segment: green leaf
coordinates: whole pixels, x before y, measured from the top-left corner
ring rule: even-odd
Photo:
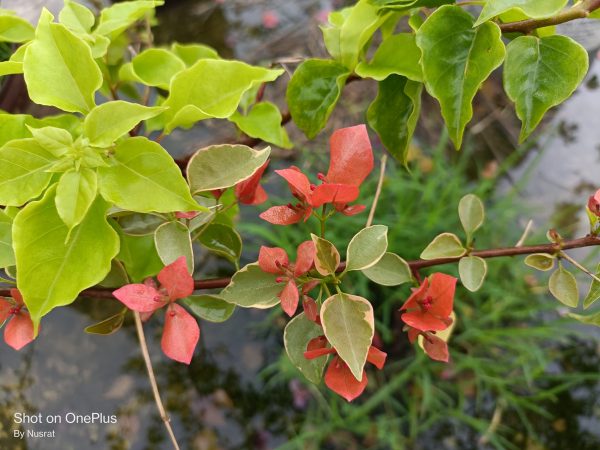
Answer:
[[[70,230],[79,224],[85,217],[97,194],[97,175],[95,171],[90,169],[82,168],[80,171],[70,170],[64,173],[61,177],[56,190],[56,206],[58,214]]]
[[[212,59],[202,59],[189,68],[178,73],[171,81],[171,90],[169,96],[163,105],[171,108],[164,113],[166,125],[165,132],[169,133],[178,126],[188,127],[200,120],[211,118],[228,118],[235,112],[242,98],[243,94],[257,84],[273,81],[282,74],[284,70],[278,70],[252,66],[238,61],[232,61]]]
[[[408,10],[414,8],[418,8],[422,7],[433,8],[448,4],[455,3],[456,0],[370,0],[368,1],[381,9],[386,10],[390,9],[392,10],[403,11]]]
[[[451,233],[443,233],[434,238],[434,239],[423,251],[420,256],[422,259],[429,260],[441,258],[450,258],[463,256],[466,252],[466,250],[457,236]]]
[[[576,308],[579,302],[579,293],[576,279],[571,273],[563,268],[560,264],[559,268],[553,272],[549,280],[549,289],[554,297],[567,306],[574,308]]]
[[[148,12],[153,11],[155,7],[163,4],[163,0],[138,0],[134,1],[127,1],[116,3],[107,8],[103,9],[101,13],[98,26],[93,33],[114,37],[122,32],[135,22],[143,18]]]
[[[431,15],[417,32],[417,43],[423,54],[421,62],[426,86],[429,93],[439,101],[444,119],[451,138],[456,148],[460,148],[465,126],[473,116],[472,101],[477,91],[493,70],[501,64],[506,54],[499,27],[495,23],[487,22],[474,29],[473,17],[459,6],[442,6]]]
[[[227,302],[218,296],[214,295],[193,295],[178,301],[188,307],[194,315],[201,319],[216,323],[220,323],[225,321],[231,317],[235,309],[235,305]]]
[[[386,79],[378,83],[379,90],[376,98],[370,106],[367,113],[367,119],[370,127],[377,133],[386,149],[399,161],[406,165],[409,147],[418,121],[421,108],[421,102],[422,84],[398,75],[391,75]]]
[[[93,203],[84,219],[71,233],[58,214],[55,204],[55,188],[50,188],[41,200],[30,203],[16,216],[13,227],[13,237],[18,275],[18,287],[23,296],[36,330],[42,317],[56,307],[70,304],[75,300],[81,291],[102,281],[111,269],[111,261],[119,252],[119,240],[117,234],[107,221],[105,216],[108,206],[100,197]]]
[[[171,157],[160,145],[143,137],[136,137],[123,140],[116,146],[110,159],[111,167],[98,169],[100,192],[104,198],[122,208],[127,210],[139,212],[153,212],[196,211],[201,209],[191,196],[189,189],[181,174],[180,170]]]
[[[89,326],[84,329],[85,332],[89,334],[108,335],[114,334],[116,332],[121,328],[124,322],[125,316],[128,310],[125,307],[122,311],[98,323]]]
[[[582,46],[569,37],[559,35],[540,38],[532,36],[520,36],[507,45],[507,54],[504,70],[504,88],[510,99],[515,103],[517,115],[522,121],[520,140],[527,138],[540,122],[545,113],[551,108],[563,102],[573,93],[586,75],[588,68],[588,54]]]
[[[327,339],[336,350],[340,358],[346,362],[355,378],[361,381],[368,351],[371,345],[374,333],[374,316],[372,306],[368,300],[358,296],[346,294],[337,294],[328,298],[321,307],[321,319],[324,333]]]
[[[284,286],[276,281],[277,276],[262,271],[256,262],[247,265],[239,271],[234,274],[230,283],[219,295],[227,302],[246,308],[251,308],[265,309],[270,308],[278,304],[280,300],[277,296],[283,289]]]
[[[538,270],[545,271],[551,270],[554,266],[555,261],[555,257],[551,255],[547,254],[539,253],[531,254],[526,257],[524,261],[526,265]]]
[[[244,145],[232,145],[226,144],[206,147],[199,150],[193,155],[188,164],[187,171],[188,180],[193,193],[228,188],[251,177],[266,161],[270,154],[270,147],[260,150],[256,150]]]
[[[207,226],[197,240],[209,250],[227,259],[235,264],[239,261],[242,251],[242,239],[236,230],[228,225],[214,223]]]
[[[144,236],[131,236],[120,233],[121,248],[117,257],[119,261],[122,261],[131,279],[131,281],[135,283],[143,281],[147,277],[156,275],[162,269],[164,265],[157,252],[154,240],[154,236],[150,235]]]
[[[376,30],[388,17],[384,14],[379,14],[378,8],[362,0],[352,7],[339,32],[340,62],[351,71],[356,67],[359,57],[365,46],[370,40]]]
[[[59,21],[76,33],[89,33],[95,22],[95,17],[92,11],[84,6],[69,0],[65,0],[63,9],[59,12]]]
[[[0,204],[10,206],[21,206],[29,200],[40,195],[50,182],[51,174],[45,171],[56,161],[53,155],[39,145],[35,140],[30,138],[11,141],[0,148],[0,183]]]
[[[0,210],[0,268],[4,268],[15,264],[15,260],[12,242],[12,221],[10,217],[6,215],[4,211]]]
[[[191,274],[194,270],[194,255],[192,247],[192,243],[189,230],[185,225],[177,221],[173,221],[164,223],[157,228],[154,236],[156,249],[162,261],[165,266],[172,263],[180,257],[185,255],[188,271]]]
[[[68,151],[73,145],[73,139],[71,134],[65,129],[53,127],[33,128],[30,127],[30,131],[35,140],[46,150],[54,156],[58,158],[68,152]]]
[[[178,73],[187,67],[180,58],[171,52],[165,49],[155,48],[150,48],[135,56],[132,61],[132,67],[135,74],[139,79],[143,83],[150,86],[156,86],[165,90],[169,90],[171,79]]]
[[[340,263],[340,256],[338,251],[332,243],[311,233],[312,239],[315,245],[316,250],[315,261],[315,268],[321,275],[325,276],[334,274]]]
[[[487,0],[485,3],[480,15],[475,24],[476,26],[501,14],[511,9],[515,9],[523,13],[528,17],[534,19],[546,18],[552,16],[564,8],[568,0]]]
[[[236,111],[229,119],[237,125],[243,133],[251,137],[260,139],[266,142],[288,149],[292,147],[292,145],[285,129],[282,125],[282,116],[277,106],[269,102],[261,102],[254,105],[247,115],[243,115]]]
[[[312,339],[322,335],[323,331],[317,324],[307,319],[304,313],[301,313],[290,320],[286,326],[284,332],[284,345],[289,358],[292,363],[305,377],[309,381],[314,384],[319,384],[328,360],[328,356],[325,356],[309,360],[304,357],[308,342]]]
[[[587,309],[599,299],[600,299],[600,284],[597,280],[593,279],[589,289],[588,293],[585,298],[583,304],[584,309]],[[600,276],[600,264],[598,264],[595,275],[598,277]]]
[[[32,40],[35,35],[35,31],[32,25],[26,20],[11,13],[8,13],[4,11],[0,12],[0,42],[5,42],[20,43]]]
[[[124,266],[121,262],[114,258],[111,263],[111,270],[101,282],[99,282],[99,286],[111,288],[118,288],[123,286],[129,283],[129,279],[126,270]]]
[[[146,214],[132,213],[119,217],[119,224],[124,234],[140,236],[154,234],[156,229],[165,222],[165,218],[158,215],[150,214]]]
[[[483,203],[475,194],[467,194],[461,198],[458,207],[459,218],[466,233],[469,237],[483,224],[485,216]]]
[[[159,107],[150,107],[118,100],[120,101],[111,101],[95,107],[86,117],[84,121],[84,134],[89,140],[91,145],[98,147],[108,147],[114,143],[117,139],[124,135],[136,126],[139,122],[157,116],[166,109]]]
[[[176,55],[189,67],[196,63],[199,59],[220,59],[220,58],[216,50],[206,45],[198,44],[181,44],[176,42],[172,44],[171,51]]]
[[[597,312],[597,313],[589,315],[581,315],[570,313],[567,315],[570,317],[577,320],[582,323],[589,325],[593,325],[598,326],[600,327],[600,312]]]
[[[297,68],[288,84],[286,96],[292,118],[296,124],[306,135],[310,139],[314,138],[324,127],[338,100],[347,79],[350,73],[347,68],[340,64],[330,60],[309,59],[305,61]]]
[[[421,51],[417,45],[415,35],[411,33],[401,33],[389,37],[382,42],[375,53],[372,60],[368,63],[364,62],[359,63],[355,70],[356,74],[363,78],[372,78],[380,82],[393,74],[400,75],[414,81],[423,81],[423,76],[420,64],[421,55]]]
[[[0,64],[0,76],[15,74],[19,74],[23,73],[23,63],[19,62],[11,61],[2,61]]]
[[[346,271],[361,270],[374,266],[384,255],[387,249],[388,243],[387,235],[388,227],[383,225],[374,225],[363,229],[356,234],[351,240],[348,246],[346,264]]]
[[[487,273],[487,264],[485,260],[476,256],[467,256],[460,259],[459,264],[459,272],[462,284],[470,291],[474,292],[480,289]]]
[[[94,95],[102,84],[102,73],[94,60],[89,46],[78,37],[61,24],[52,23],[53,16],[44,8],[38,24],[35,38],[27,48],[23,63],[24,75],[30,98],[35,102],[43,105],[54,106],[65,111],[86,113],[95,106]]]
[[[368,268],[362,270],[363,274],[372,281],[383,286],[397,286],[412,280],[412,273],[410,267],[406,261],[394,253],[385,253],[381,259],[374,265]]]

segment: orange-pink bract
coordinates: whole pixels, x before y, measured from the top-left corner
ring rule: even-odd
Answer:
[[[10,290],[13,301],[0,297],[0,325],[8,321],[5,327],[4,334],[4,338],[6,343],[15,350],[19,350],[34,340],[34,327],[29,312],[24,310],[24,304],[23,299],[19,290],[14,288]]]

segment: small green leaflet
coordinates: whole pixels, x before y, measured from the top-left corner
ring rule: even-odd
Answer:
[[[172,263],[183,255],[186,259],[187,267],[190,274],[194,272],[194,255],[190,233],[187,227],[178,221],[172,221],[163,224],[156,228],[154,237],[157,251],[161,259],[165,266]]]
[[[286,351],[291,362],[311,383],[318,384],[322,377],[323,371],[328,360],[327,355],[315,359],[309,360],[304,357],[308,342],[312,339],[323,334],[322,328],[317,325],[306,318],[305,314],[301,313],[292,319],[287,325],[284,331],[284,342]]]
[[[539,19],[552,16],[561,10],[567,4],[568,0],[487,0],[484,5],[480,15],[475,24],[477,26],[509,10],[514,9],[524,13],[528,18]]]
[[[387,250],[388,242],[387,235],[388,227],[383,225],[374,225],[363,229],[356,234],[349,243],[347,251],[346,267],[346,271],[359,270],[363,270],[373,266],[381,259]]]
[[[253,263],[246,266],[234,274],[230,284],[221,292],[221,296],[225,301],[247,308],[251,307],[254,308],[265,309],[273,307],[280,301],[277,295],[282,291],[283,287],[281,283],[277,283],[275,275],[263,272],[257,264]]]

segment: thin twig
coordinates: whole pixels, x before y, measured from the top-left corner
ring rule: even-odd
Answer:
[[[600,282],[600,278],[599,278],[578,262],[567,254],[563,252],[560,252],[559,255],[562,258],[567,260],[568,261],[577,268],[588,275],[592,278],[598,282]]]
[[[523,233],[521,237],[515,245],[515,247],[522,247],[527,237],[530,232],[533,225],[533,220],[530,219],[527,224]]]
[[[367,228],[372,224],[379,199],[381,192],[384,179],[387,161],[387,154],[383,154],[381,159],[380,172],[377,186],[373,201],[371,207],[366,225]]]
[[[157,408],[163,422],[166,428],[175,450],[179,450],[180,449],[170,423],[170,419],[167,414],[161,399],[151,361],[149,354],[142,323],[140,315],[138,312],[134,312],[134,314],[136,329],[147,371]]]

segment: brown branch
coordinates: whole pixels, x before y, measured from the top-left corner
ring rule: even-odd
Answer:
[[[514,22],[499,24],[500,29],[504,33],[519,33],[528,34],[535,29],[544,27],[557,25],[574,20],[588,17],[590,13],[600,8],[600,0],[585,0],[580,4],[564,10],[554,16],[543,19],[530,19]]]
[[[571,240],[564,241],[562,246],[555,244],[547,244],[489,249],[472,251],[470,255],[488,259],[492,258],[525,255],[536,253],[552,254],[556,254],[564,250],[596,246],[600,246],[600,237],[589,235],[584,237]],[[420,259],[407,262],[413,271],[419,269],[458,262],[461,257],[452,257],[427,260]],[[195,281],[195,290],[221,289],[227,286],[231,281],[230,277],[219,278]],[[115,288],[98,287],[87,289],[81,292],[80,297],[105,298],[114,298],[111,293]],[[0,296],[10,296],[10,290],[5,288],[0,290]],[[343,261],[337,271],[343,271],[345,267],[345,263]]]

